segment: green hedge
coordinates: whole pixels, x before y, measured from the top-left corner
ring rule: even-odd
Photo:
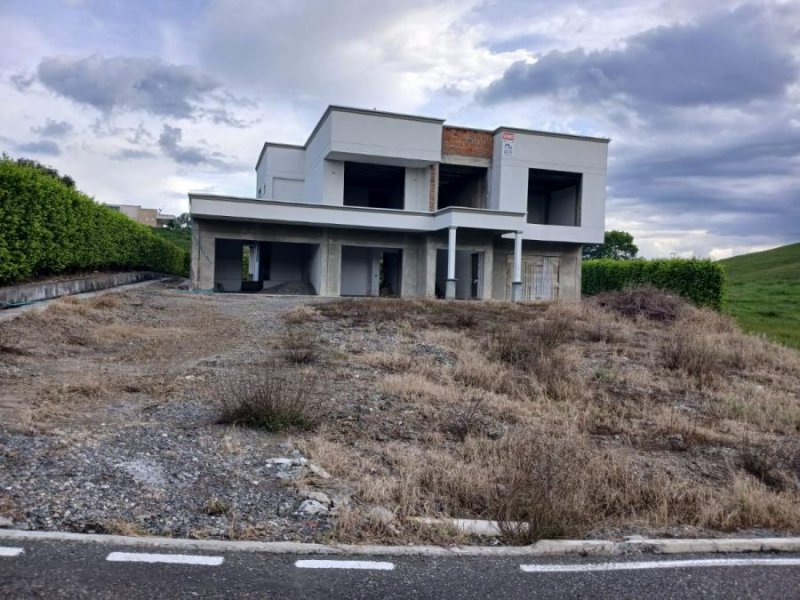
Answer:
[[[598,259],[582,261],[582,290],[584,294],[591,295],[606,291],[620,290],[630,286],[647,284],[678,293],[699,305],[709,306],[718,310],[722,307],[725,293],[725,270],[720,264],[706,259],[663,259],[647,260],[643,259],[627,260]]]
[[[0,161],[0,284],[29,279],[36,276],[83,270],[106,269],[144,269],[173,274],[185,274],[185,251],[153,234],[150,228],[95,202],[87,196],[68,186],[58,178],[47,174],[41,169],[3,157]]]

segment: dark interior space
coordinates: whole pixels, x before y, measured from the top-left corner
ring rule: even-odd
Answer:
[[[403,210],[404,204],[405,167],[382,165],[353,162],[346,162],[344,172],[344,205]]]
[[[527,219],[529,223],[538,224],[573,226],[580,226],[580,204],[582,175],[578,173],[544,170],[539,169],[529,169],[527,207],[528,215]]]
[[[486,208],[487,184],[487,175],[488,169],[484,167],[479,167],[445,164],[440,164],[439,170],[438,209],[454,206],[476,208]]]

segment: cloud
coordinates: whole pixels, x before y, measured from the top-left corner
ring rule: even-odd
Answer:
[[[622,47],[588,52],[580,48],[567,51],[551,51],[540,57],[535,63],[517,62],[510,66],[500,78],[479,93],[479,98],[486,103],[518,98],[541,96],[558,96],[586,104],[615,99],[628,100],[635,104],[677,106],[735,104],[780,96],[797,76],[798,66],[788,42],[790,34],[785,31],[775,10],[765,6],[742,6],[733,11],[716,13],[688,23],[657,27],[627,38]]]
[[[73,126],[69,123],[65,121],[56,121],[50,118],[47,118],[45,124],[40,126],[31,127],[31,131],[44,137],[59,138],[65,137],[73,131]]]
[[[220,88],[220,83],[215,79],[191,67],[169,64],[154,58],[118,57],[106,58],[97,54],[84,58],[54,57],[43,58],[37,69],[38,80],[51,91],[81,104],[91,106],[107,114],[116,109],[143,111],[154,115],[181,118],[189,118],[196,114],[198,104],[202,103],[209,94]]]
[[[222,170],[235,170],[240,169],[241,165],[228,160],[221,153],[210,152],[200,146],[185,146],[181,144],[183,135],[182,129],[164,124],[162,132],[159,137],[158,144],[163,152],[177,163],[182,165],[199,166],[208,166]]]
[[[156,156],[154,153],[144,150],[125,148],[127,149],[122,149],[112,154],[111,157],[116,160],[138,160],[152,158]]]
[[[60,148],[56,142],[49,140],[41,140],[37,141],[17,144],[16,149],[21,152],[24,152],[52,156],[56,156],[60,155]]]
[[[466,17],[481,0],[387,0],[377,3],[370,0],[350,0],[274,2],[227,0],[211,0],[198,36],[197,53],[207,67],[232,82],[255,89],[267,100],[284,102],[287,94],[291,96],[293,106],[309,107],[318,115],[326,104],[344,103],[395,110],[417,110],[426,103],[434,91],[444,86],[470,91],[493,80],[496,75],[515,60],[531,55],[526,49],[495,53],[485,45],[480,25],[467,22]]]

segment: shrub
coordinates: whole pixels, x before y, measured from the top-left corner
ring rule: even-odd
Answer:
[[[318,405],[316,399],[316,384],[308,375],[293,374],[280,371],[276,365],[268,365],[258,372],[248,375],[237,375],[224,380],[218,391],[222,408],[218,423],[253,426],[275,432],[292,429],[305,430],[313,429],[318,423]]]
[[[717,310],[721,309],[725,293],[725,274],[723,266],[708,259],[665,259],[647,260],[641,259],[622,261],[607,259],[582,261],[582,290],[585,295],[593,295],[608,291],[621,290],[633,286],[648,285],[661,289],[670,290],[689,299],[696,304],[711,307]]]
[[[296,364],[306,364],[314,362],[319,357],[319,343],[317,337],[313,332],[303,329],[295,330],[289,329],[281,339],[284,350],[284,354],[287,360]]]
[[[665,338],[661,348],[665,366],[672,370],[681,370],[701,380],[711,380],[723,369],[725,356],[721,349],[715,346],[713,342],[701,335],[683,331],[673,331]]]
[[[0,284],[24,280],[36,276],[80,270],[107,269],[145,269],[174,274],[184,274],[186,252],[153,234],[150,228],[135,222],[123,215],[95,202],[62,181],[29,164],[19,164],[5,157],[0,160]]]
[[[652,321],[667,322],[675,321],[682,313],[687,304],[679,297],[649,285],[644,286],[630,287],[620,291],[606,292],[598,294],[595,298],[596,304],[629,318],[634,318],[638,316],[643,316]]]

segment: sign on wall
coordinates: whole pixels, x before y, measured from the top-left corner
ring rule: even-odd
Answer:
[[[514,156],[515,133],[511,132],[502,132],[503,152],[503,156]]]

